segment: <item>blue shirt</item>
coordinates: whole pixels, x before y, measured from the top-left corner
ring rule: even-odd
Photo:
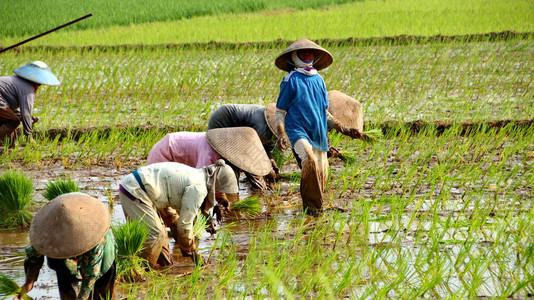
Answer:
[[[327,119],[326,112],[329,104],[327,91],[324,81],[320,75],[309,76],[293,71],[285,76],[280,86],[280,93],[277,102],[277,108],[287,111],[285,119],[285,130],[292,146],[300,139],[307,139],[313,147],[320,151],[328,151],[327,124]]]

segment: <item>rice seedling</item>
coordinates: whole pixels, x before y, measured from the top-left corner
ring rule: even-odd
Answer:
[[[0,273],[0,298],[3,299],[7,299],[11,297],[15,297],[13,298],[16,299],[30,300],[33,299],[26,294],[21,291],[21,287],[12,279],[8,277],[8,276],[1,272]]]
[[[28,227],[33,217],[33,216],[29,211],[25,210],[32,200],[32,194],[34,189],[33,180],[27,177],[23,172],[11,170],[4,173],[0,178],[0,214],[3,216],[0,222],[0,227]]]
[[[147,276],[148,262],[137,254],[143,249],[143,245],[149,233],[149,229],[147,225],[139,221],[128,221],[125,224],[111,226],[117,247],[117,279],[126,282],[133,282],[138,281]]]
[[[45,185],[45,189],[43,195],[46,199],[51,200],[63,194],[74,192],[79,192],[80,190],[77,183],[73,179],[69,178],[62,179],[60,178],[53,181],[47,182]]]
[[[258,197],[254,196],[250,196],[230,205],[230,210],[235,211],[237,211],[246,217],[251,218],[255,217],[256,216],[260,213],[262,208],[261,204],[261,200]]]
[[[195,221],[193,225],[193,236],[198,239],[201,239],[203,234],[206,232],[206,227],[208,223],[208,217],[204,216],[202,213],[198,213]]]

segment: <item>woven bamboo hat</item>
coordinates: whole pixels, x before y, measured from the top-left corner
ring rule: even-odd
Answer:
[[[335,118],[343,125],[349,127],[355,128],[362,132],[363,130],[363,113],[362,108],[360,102],[349,96],[339,91],[335,90],[330,90],[332,91],[328,91],[329,102],[329,106],[328,110],[332,115]]]
[[[272,169],[272,165],[255,130],[250,127],[229,127],[227,128],[221,128],[211,129],[206,132],[206,137],[209,143],[213,148],[217,152],[226,160],[240,169],[252,174],[259,176],[266,176]]]
[[[304,49],[310,49],[315,51],[315,57],[313,67],[318,70],[326,68],[332,64],[333,60],[333,56],[326,50],[317,44],[307,39],[303,38],[296,41],[292,43],[289,47],[282,51],[279,55],[275,60],[275,65],[280,69],[284,71],[289,71],[288,62],[292,62],[291,55],[293,51]]]
[[[68,193],[59,196],[49,202],[38,211],[32,221],[29,234],[31,245],[39,252],[51,258],[66,258],[78,256],[88,251],[97,245],[104,236],[110,227],[110,215],[108,209],[105,204],[97,199],[82,193]]]
[[[276,137],[278,137],[278,135],[276,127],[276,120],[275,116],[276,108],[276,103],[270,103],[265,106],[264,114],[265,118],[265,120],[269,128]]]

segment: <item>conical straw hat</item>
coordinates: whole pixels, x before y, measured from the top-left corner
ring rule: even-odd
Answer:
[[[78,256],[88,251],[97,245],[104,236],[110,227],[110,214],[107,207],[103,202],[85,194],[79,193],[67,193],[59,196],[50,201],[37,212],[32,221],[29,235],[31,245],[39,252],[51,258],[66,258]]]
[[[266,176],[272,169],[272,165],[255,130],[250,127],[229,127],[227,128],[221,128],[211,129],[206,132],[206,137],[209,143],[213,148],[217,152],[225,159],[240,169],[252,174],[259,176]]]
[[[276,103],[270,103],[265,106],[264,114],[265,118],[265,120],[269,128],[276,137],[278,137],[278,134],[276,126],[276,120],[275,116],[276,108]]]
[[[363,130],[363,113],[361,105],[358,101],[351,97],[337,90],[328,91],[329,103],[329,108],[328,110],[332,115],[335,118],[343,125],[349,127],[355,128],[362,132]]]
[[[30,81],[44,85],[56,86],[60,84],[60,83],[56,76],[52,73],[50,69],[44,62],[39,61],[35,61],[29,64],[18,68],[13,71],[15,74]]]
[[[291,55],[293,51],[297,50],[306,49],[310,49],[315,50],[315,57],[313,67],[318,70],[326,68],[332,64],[333,60],[333,56],[326,50],[317,44],[307,39],[303,38],[296,41],[292,43],[289,47],[282,51],[279,55],[275,60],[275,65],[280,69],[284,71],[288,71],[288,62],[292,62]]]

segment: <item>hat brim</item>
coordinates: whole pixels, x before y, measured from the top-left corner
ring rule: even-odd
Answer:
[[[284,71],[288,71],[291,69],[290,64],[292,64],[292,60],[291,55],[293,51],[307,49],[314,51],[315,57],[313,67],[318,70],[320,70],[329,67],[333,62],[333,57],[330,52],[313,42],[309,40],[305,39],[300,39],[292,44],[278,55],[278,56],[275,60],[275,66]]]
[[[206,132],[206,138],[214,150],[218,153],[226,160],[240,169],[249,173],[259,176],[266,176],[272,169],[272,165],[257,133],[252,127],[228,127],[222,128],[211,129]]]
[[[43,85],[58,86],[60,83],[56,76],[48,69],[42,69],[32,64],[20,67],[12,71],[17,75],[27,80]]]

